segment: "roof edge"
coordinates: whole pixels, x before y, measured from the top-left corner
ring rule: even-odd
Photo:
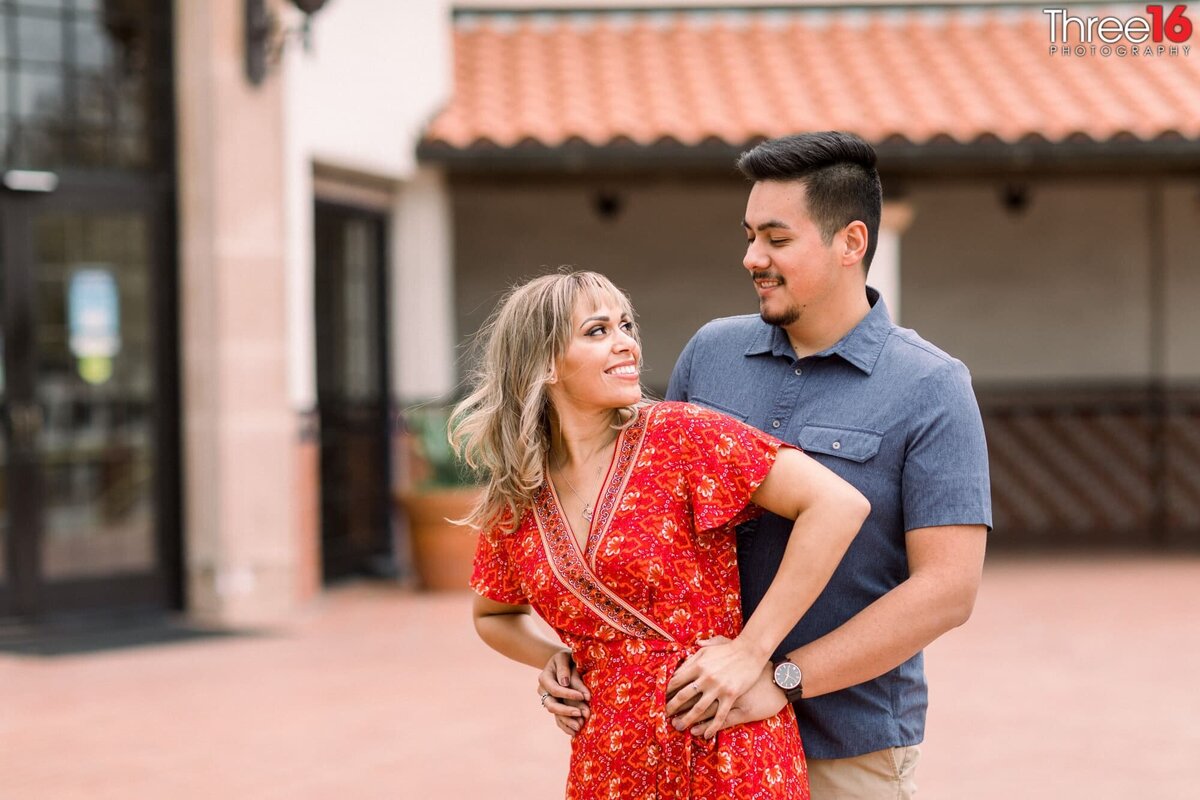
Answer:
[[[967,143],[941,141],[925,144],[891,140],[875,144],[880,170],[887,173],[927,174],[969,171],[1012,173],[1092,172],[1169,169],[1200,172],[1200,139],[1188,139],[1169,132],[1153,140],[1050,141],[1036,137],[1013,143],[990,140]],[[416,157],[424,164],[441,167],[451,173],[555,173],[559,174],[634,171],[698,171],[738,175],[733,164],[739,154],[758,142],[753,141],[738,145],[714,142],[693,146],[666,141],[651,145],[619,144],[600,147],[577,141],[557,148],[525,143],[518,147],[457,148],[429,141],[419,144]]]

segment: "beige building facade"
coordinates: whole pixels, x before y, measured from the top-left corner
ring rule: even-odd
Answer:
[[[18,30],[20,73],[11,79],[2,217],[19,245],[0,283],[4,306],[3,435],[0,439],[0,620],[35,622],[67,615],[181,609],[194,623],[252,628],[286,619],[331,581],[363,573],[392,574],[401,558],[393,529],[391,435],[398,400],[446,393],[453,382],[451,270],[449,207],[441,175],[416,164],[415,142],[450,90],[450,18],[447,3],[332,0],[310,18],[284,0],[217,0],[211,2],[62,4],[2,11],[7,28]],[[36,121],[67,129],[65,144],[53,152],[19,139]]]
[[[179,610],[197,624],[253,628],[285,620],[336,580],[364,574],[409,581],[407,522],[392,493],[408,479],[400,438],[406,406],[454,397],[463,373],[463,343],[514,281],[565,264],[603,271],[631,293],[641,318],[649,390],[664,392],[675,357],[694,331],[710,318],[755,311],[743,267],[740,222],[748,186],[731,169],[738,146],[708,142],[644,152],[531,145],[450,152],[429,147],[431,125],[455,95],[455,16],[449,0],[329,0],[310,20],[286,0],[75,4],[0,11],[6,25],[42,38],[19,38],[6,98],[1,236],[0,621],[35,622],[64,615]],[[1192,310],[1199,293],[1200,202],[1187,143],[1106,155],[1067,143],[1044,147],[1033,165],[1000,158],[993,143],[936,164],[914,150],[881,148],[886,214],[872,277],[897,317],[970,365],[983,407],[992,451],[998,535],[1037,545],[1196,546],[1200,539],[1200,322]],[[249,30],[262,28],[263,60],[248,67]]]

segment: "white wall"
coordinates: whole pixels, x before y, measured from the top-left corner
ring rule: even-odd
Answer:
[[[407,210],[427,217],[445,206],[437,180],[426,171],[419,176],[414,149],[424,126],[449,99],[453,76],[449,0],[334,0],[312,18],[312,46],[307,53],[294,41],[285,52],[287,136],[284,144],[287,177],[289,265],[290,399],[301,410],[315,406],[315,363],[313,305],[313,164],[393,182],[396,197],[394,214]],[[412,273],[434,271],[436,281],[451,281],[452,255],[446,247],[433,252],[428,244],[412,240],[412,227],[394,218],[390,229],[396,237],[390,242],[390,281],[393,287],[412,283]],[[413,318],[404,305],[413,295],[400,293],[391,311],[394,342],[408,342],[421,334],[408,323]],[[405,370],[393,369],[393,393],[404,394]],[[442,316],[446,329],[433,338],[450,342],[454,336],[449,315]],[[452,359],[452,345],[444,344],[441,359]],[[422,390],[437,381],[418,381]]]
[[[558,182],[549,183],[518,179],[506,184],[452,183],[456,262],[456,299],[459,332],[473,333],[493,308],[503,290],[516,281],[564,264],[605,273],[632,296],[642,334],[648,387],[665,389],[678,352],[699,326],[713,317],[757,311],[757,301],[741,261],[745,245],[741,224],[748,185],[737,177],[728,181]],[[620,214],[613,220],[602,219],[593,208],[597,191],[616,190],[624,205]]]
[[[901,241],[901,290],[905,324],[965,361],[979,383],[1107,382],[1145,379],[1151,375],[1147,182],[1139,179],[1048,180],[1031,183],[1031,202],[1024,215],[1009,215],[999,201],[1001,181],[914,184],[907,199],[916,214]],[[679,350],[699,325],[716,316],[755,312],[757,305],[740,263],[744,244],[740,224],[747,188],[741,180],[541,181],[514,179],[506,183],[459,182],[452,184],[455,235],[457,325],[464,335],[477,329],[506,285],[562,263],[599,270],[630,292],[640,316],[650,387],[664,388]],[[1165,194],[1168,269],[1167,376],[1179,380],[1200,380],[1200,267],[1200,191],[1181,180],[1168,185]],[[626,203],[620,217],[606,222],[594,212],[593,201],[598,190],[616,190]]]
[[[910,195],[917,214],[904,240],[902,282],[906,323],[967,362],[978,382],[1102,382],[1146,379],[1151,376],[1151,322],[1149,257],[1148,182],[1136,180],[1075,180],[1030,182],[1030,203],[1024,214],[1007,214],[999,201],[1001,182],[920,186]],[[1168,192],[1168,375],[1176,379],[1200,378],[1200,329],[1190,308],[1200,297],[1200,286],[1194,266],[1198,241],[1195,190],[1181,185]]]
[[[289,45],[290,120],[304,140],[313,161],[403,181],[415,171],[415,146],[423,127],[449,98],[452,84],[451,20],[448,0],[331,0],[312,20],[312,47],[306,54],[296,45]]]

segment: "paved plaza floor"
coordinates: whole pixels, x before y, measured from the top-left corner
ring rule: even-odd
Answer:
[[[425,595],[382,584],[362,584],[331,590],[285,628],[260,635],[202,639],[54,657],[0,653],[0,800],[133,800],[453,798],[561,798],[569,745],[538,706],[533,670],[506,661],[477,642],[469,621],[469,593]],[[932,706],[919,776],[919,797],[929,800],[1196,799],[1195,765],[1200,748],[1200,557],[990,559],[974,618],[927,650]]]

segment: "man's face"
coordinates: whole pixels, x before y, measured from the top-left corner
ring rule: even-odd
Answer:
[[[759,299],[761,318],[769,324],[786,327],[800,320],[810,306],[821,303],[834,288],[838,280],[840,260],[834,253],[840,242],[836,235],[828,246],[822,240],[820,231],[808,214],[805,186],[797,181],[759,181],[753,187],[749,196],[743,225],[748,244],[743,263],[754,282]]]

